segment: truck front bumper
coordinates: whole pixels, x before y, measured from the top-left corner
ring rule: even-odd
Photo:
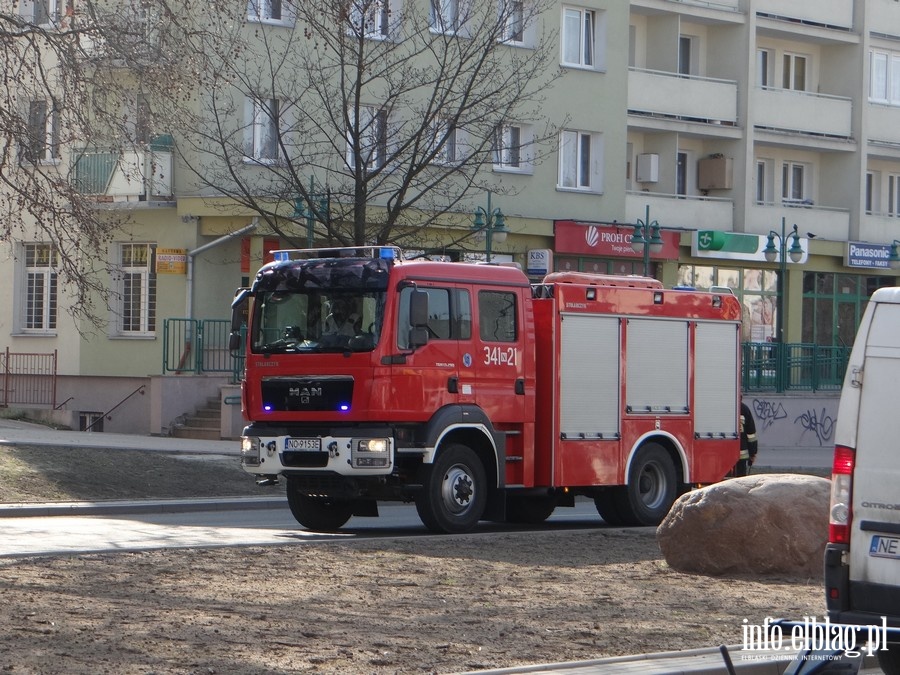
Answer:
[[[301,437],[285,435],[273,436],[260,436],[246,435],[242,437],[241,465],[247,472],[257,475],[276,475],[292,471],[315,471],[330,472],[345,476],[374,476],[390,474],[394,467],[395,443],[391,436],[333,436]]]

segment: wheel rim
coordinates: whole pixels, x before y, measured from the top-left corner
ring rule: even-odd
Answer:
[[[640,475],[638,484],[640,500],[647,508],[654,509],[662,506],[666,495],[666,481],[665,476],[660,466],[655,463],[648,463],[643,468]]]
[[[462,514],[470,508],[475,499],[475,482],[468,467],[458,464],[451,467],[445,474],[442,484],[441,493],[442,501],[447,511],[455,515]]]

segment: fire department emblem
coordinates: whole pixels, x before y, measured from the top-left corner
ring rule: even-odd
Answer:
[[[463,356],[463,363],[466,368],[471,367],[472,365],[473,360],[471,354],[467,353],[466,352]]]

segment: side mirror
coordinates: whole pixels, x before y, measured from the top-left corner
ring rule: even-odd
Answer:
[[[413,290],[410,297],[410,322],[411,328],[409,334],[409,346],[414,349],[425,345],[428,341],[428,331],[427,327],[428,313],[428,296],[427,292],[419,290]]]
[[[247,311],[249,307],[250,289],[246,288],[241,288],[235,293],[235,297],[232,303],[232,314],[229,338],[229,350],[233,352],[239,350],[241,346],[241,335],[242,329],[246,322]]]

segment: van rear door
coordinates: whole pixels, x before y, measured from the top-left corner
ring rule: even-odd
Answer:
[[[900,586],[900,454],[900,409],[897,393],[900,374],[900,294],[880,294],[887,302],[876,302],[866,337],[856,430],[856,454],[852,493],[852,521],[850,541],[850,578],[853,609],[884,614],[896,614],[897,608],[883,592],[872,585]]]

